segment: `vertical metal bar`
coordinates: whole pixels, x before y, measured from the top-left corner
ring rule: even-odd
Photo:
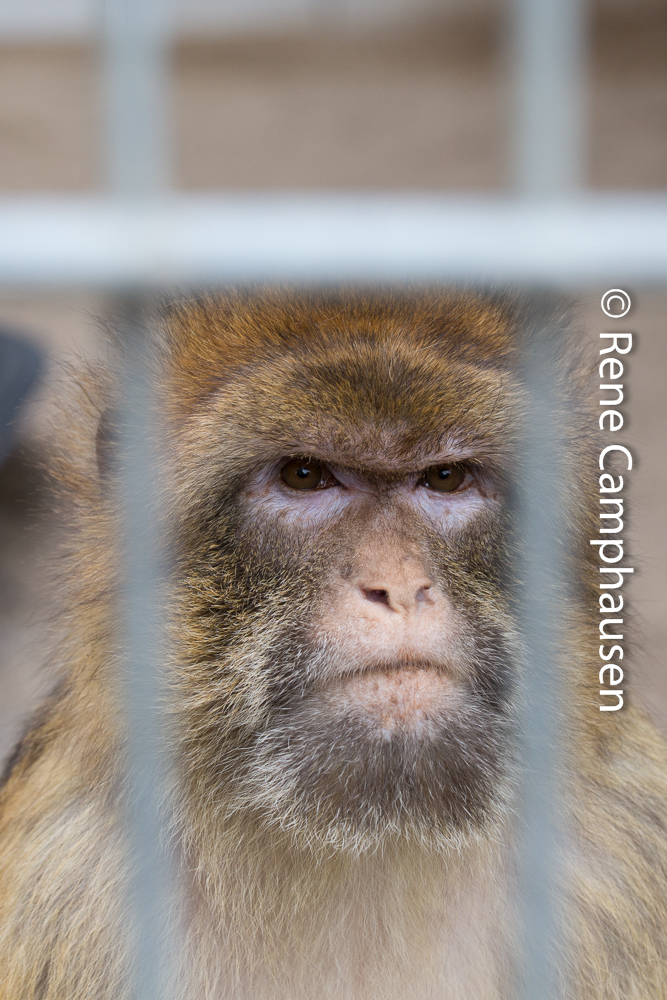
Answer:
[[[104,57],[106,116],[106,172],[108,185],[113,192],[126,197],[147,197],[160,192],[168,183],[168,161],[169,145],[167,121],[167,109],[169,77],[168,19],[167,0],[104,0]]]
[[[528,395],[528,414],[524,430],[524,472],[520,502],[520,520],[525,546],[522,573],[524,586],[523,629],[526,651],[526,672],[523,687],[523,826],[519,864],[522,891],[523,970],[521,993],[524,1000],[556,1000],[562,989],[554,964],[559,958],[558,897],[559,859],[557,816],[560,720],[563,692],[558,680],[556,610],[564,592],[563,512],[559,503],[558,451],[560,445],[553,386],[556,367],[553,356],[557,332],[547,310],[537,308],[532,330],[527,331],[524,377]],[[584,183],[584,113],[586,34],[584,0],[513,0],[513,40],[512,53],[515,92],[514,183],[519,196],[544,197],[575,192]]]
[[[520,575],[522,582],[521,602],[526,660],[522,694],[523,817],[518,860],[522,910],[523,971],[521,996],[526,1000],[553,1000],[561,994],[555,964],[559,963],[558,885],[560,868],[559,847],[559,782],[564,686],[560,681],[558,623],[567,606],[565,567],[567,517],[563,505],[559,471],[562,428],[560,419],[562,407],[556,396],[558,335],[552,308],[542,300],[532,318],[532,328],[527,329],[523,373],[528,399],[522,440],[523,451],[521,491],[518,500],[519,523],[524,547]]]
[[[155,445],[156,439],[148,335],[149,309],[147,297],[138,292],[121,297],[114,310],[122,314],[122,374],[118,416],[120,432],[120,508],[123,519],[123,636],[126,672],[128,788],[128,836],[131,863],[130,916],[134,924],[134,996],[139,1000],[162,1000],[169,988],[169,962],[177,961],[169,942],[170,911],[174,896],[166,850],[163,817],[168,781],[161,707],[161,581],[163,566]],[[118,197],[138,203],[161,193],[168,181],[168,147],[167,124],[168,71],[167,0],[104,0],[104,65],[106,88],[106,168],[108,186]]]
[[[130,897],[130,918],[134,923],[134,983],[136,1000],[158,1000],[166,995],[169,964],[175,956],[168,942],[171,903],[175,900],[168,860],[163,811],[167,807],[168,769],[164,727],[160,705],[163,694],[160,671],[163,655],[161,636],[164,624],[162,583],[166,561],[161,538],[162,523],[157,475],[154,404],[150,367],[150,352],[146,334],[146,303],[141,295],[125,298],[122,328],[124,352],[119,413],[121,475],[119,500],[123,526],[122,567],[124,572],[122,610],[126,679],[128,786],[127,814],[131,870]]]
[[[584,135],[586,28],[584,0],[513,0],[512,63],[515,92],[515,132],[513,174],[516,188],[521,195],[546,196],[574,191],[583,184],[584,166],[583,145]]]

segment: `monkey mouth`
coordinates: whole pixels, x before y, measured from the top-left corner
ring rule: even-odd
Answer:
[[[411,732],[415,735],[433,735],[442,724],[443,717],[461,706],[463,698],[462,686],[439,667],[432,664],[412,664],[396,666],[368,668],[337,679],[323,694],[333,714],[347,717],[354,716],[383,739],[390,739],[399,733]]]

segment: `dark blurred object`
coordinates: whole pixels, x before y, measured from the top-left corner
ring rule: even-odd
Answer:
[[[4,459],[10,450],[13,434],[13,424],[22,403],[42,371],[42,357],[38,350],[22,338],[0,331],[0,463]]]

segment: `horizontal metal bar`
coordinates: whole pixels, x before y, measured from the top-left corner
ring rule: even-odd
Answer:
[[[539,201],[496,198],[406,195],[229,195],[221,196],[176,195],[136,204],[107,198],[80,197],[0,198],[0,285],[29,288],[75,286],[104,288],[180,284],[220,284],[233,281],[443,280],[472,282],[515,281],[579,287],[602,280],[661,282],[667,280],[667,195],[615,194]]]

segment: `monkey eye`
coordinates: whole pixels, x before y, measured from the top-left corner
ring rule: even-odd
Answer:
[[[467,471],[464,466],[453,464],[434,465],[426,470],[419,481],[419,484],[440,492],[452,492],[457,490],[465,482]]]
[[[319,461],[299,457],[290,460],[282,467],[280,475],[284,483],[292,489],[301,491],[314,490],[329,485],[329,480],[334,480]]]

